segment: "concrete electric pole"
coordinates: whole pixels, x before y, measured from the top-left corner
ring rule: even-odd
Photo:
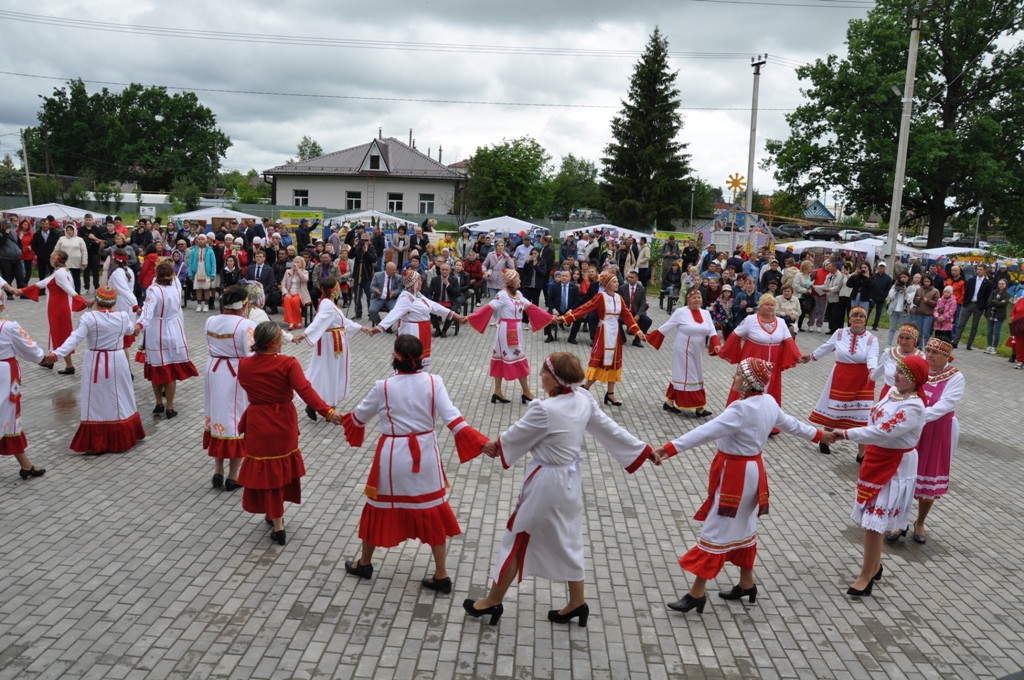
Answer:
[[[30,177],[26,143],[25,142],[25,134],[23,129],[20,131],[20,135],[22,144],[23,160],[23,164],[25,172],[27,192],[28,192],[29,206],[34,205]]]
[[[752,212],[753,202],[753,180],[755,156],[758,101],[760,69],[765,64],[768,54],[763,54],[751,59],[754,75],[750,133],[750,143],[748,161],[748,171],[746,179],[745,204],[744,208],[747,213]],[[745,225],[749,222],[746,218]]]
[[[911,17],[912,23],[905,84],[903,95],[903,110],[899,135],[897,160],[889,222],[888,237],[885,254],[888,271],[894,271],[898,229],[900,222],[902,197],[904,184],[910,125],[913,107],[914,88],[916,77],[916,64],[920,39],[921,21],[926,11],[922,10]]]

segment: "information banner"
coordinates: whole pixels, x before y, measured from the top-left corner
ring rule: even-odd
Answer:
[[[320,238],[326,238],[323,234],[323,211],[318,211],[289,210],[280,212],[279,217],[294,239],[295,231],[302,219],[308,219],[310,223],[311,234],[311,239]]]

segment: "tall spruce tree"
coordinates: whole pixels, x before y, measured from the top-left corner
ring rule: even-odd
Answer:
[[[609,219],[623,227],[646,230],[656,225],[661,229],[670,228],[670,219],[680,215],[683,193],[689,202],[689,185],[683,181],[689,173],[689,155],[682,153],[687,145],[676,140],[683,125],[675,83],[677,74],[669,69],[667,40],[656,27],[630,79],[627,101],[623,101],[620,113],[611,120],[613,140],[605,149],[602,191],[606,201],[605,209]]]

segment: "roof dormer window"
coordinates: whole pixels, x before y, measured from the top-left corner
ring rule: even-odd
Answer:
[[[380,155],[374,154],[369,157],[369,168],[372,170],[380,170],[381,165],[380,162]]]

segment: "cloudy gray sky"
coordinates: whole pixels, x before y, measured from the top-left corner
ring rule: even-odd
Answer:
[[[800,84],[790,64],[843,52],[847,21],[864,16],[870,3],[860,0],[715,0],[560,0],[468,3],[463,0],[423,0],[367,2],[180,0],[171,3],[142,0],[51,0],[43,4],[0,0],[0,10],[72,20],[73,27],[19,21],[0,13],[2,70],[34,75],[207,89],[357,97],[555,104],[560,106],[511,106],[277,96],[220,92],[197,92],[234,143],[227,153],[227,167],[264,170],[294,155],[297,142],[308,133],[328,152],[369,141],[381,126],[385,134],[407,139],[410,127],[421,150],[443,148],[446,164],[465,158],[479,146],[529,134],[546,147],[556,163],[568,152],[597,161],[609,139],[609,122],[624,95],[636,56],[500,54],[477,50],[445,51],[464,45],[640,52],[655,24],[667,35],[672,53],[743,53],[736,59],[673,58],[683,108],[720,110],[686,110],[683,133],[697,174],[720,187],[731,172],[746,173],[752,79],[748,53],[766,52],[770,55],[761,80],[757,154],[762,159],[765,139],[786,136],[785,112],[801,103]],[[1,74],[0,153],[15,151],[17,128],[35,123],[40,94],[49,94],[59,81]],[[219,32],[293,43],[302,37],[428,44],[428,49],[405,50],[302,44],[251,43],[212,37]],[[88,29],[78,21],[160,28],[156,35]],[[776,187],[768,174],[759,171],[754,184],[763,192]],[[171,28],[203,31],[200,39],[170,35]]]

